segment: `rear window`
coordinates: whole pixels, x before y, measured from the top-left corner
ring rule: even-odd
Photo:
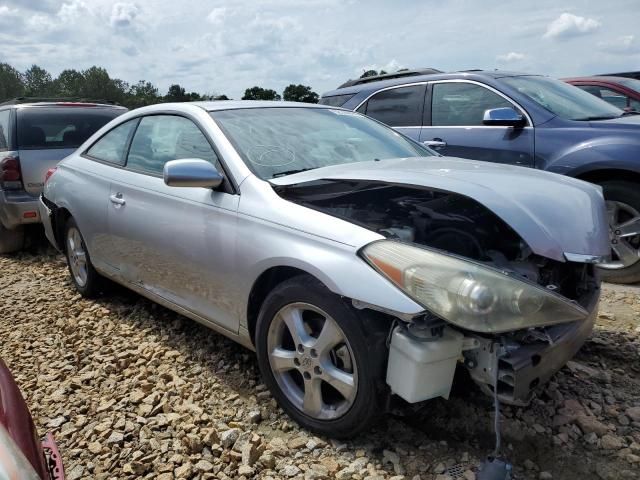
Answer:
[[[125,109],[90,107],[32,107],[18,110],[17,119],[17,126],[18,148],[29,149],[76,148],[100,128],[114,118],[125,112]]]
[[[0,111],[0,151],[4,151],[8,150],[9,146],[9,132],[10,110],[8,109],[6,110]]]
[[[356,94],[343,94],[345,95],[330,96],[326,97],[322,97],[319,101],[320,104],[337,107],[344,105],[347,101]]]

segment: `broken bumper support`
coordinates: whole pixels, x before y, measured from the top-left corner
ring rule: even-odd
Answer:
[[[495,387],[496,366],[498,370],[498,383],[497,387],[500,401],[510,404],[527,405],[537,387],[543,385],[574,356],[592,332],[597,314],[597,299],[591,307],[589,316],[581,321],[556,326],[547,329],[548,341],[541,340],[527,344],[509,343],[505,345],[495,339],[476,337],[480,344],[479,348],[464,352],[465,364],[472,377],[485,393],[492,395]]]

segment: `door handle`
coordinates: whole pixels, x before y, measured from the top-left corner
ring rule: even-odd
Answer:
[[[126,203],[124,199],[122,198],[122,194],[120,193],[116,193],[118,194],[112,195],[110,197],[110,201],[115,204],[119,205],[123,205]]]
[[[435,149],[439,148],[443,148],[447,146],[446,142],[440,139],[432,139],[434,140],[429,140],[421,142],[426,146]]]

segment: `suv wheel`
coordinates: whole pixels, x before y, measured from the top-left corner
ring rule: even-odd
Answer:
[[[14,229],[6,229],[0,222],[0,254],[12,253],[21,250],[24,245],[24,228],[20,226]]]
[[[626,284],[640,282],[640,186],[635,183],[623,181],[608,181],[600,183],[604,192],[610,224],[612,253],[612,262],[600,266],[600,271],[603,279],[610,282]]]
[[[280,405],[290,417],[307,429],[318,434],[339,438],[352,436],[369,427],[380,410],[379,379],[384,379],[383,373],[387,355],[384,343],[385,335],[377,335],[365,330],[362,317],[367,315],[356,310],[313,278],[304,275],[290,279],[277,286],[266,299],[259,315],[255,338],[259,365],[265,382]]]

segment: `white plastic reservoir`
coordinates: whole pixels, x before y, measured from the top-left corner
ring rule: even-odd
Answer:
[[[444,328],[443,337],[411,338],[404,328],[396,327],[392,333],[386,381],[394,393],[410,403],[414,403],[441,396],[448,399],[453,380],[457,361],[461,354],[464,335],[448,327]]]

